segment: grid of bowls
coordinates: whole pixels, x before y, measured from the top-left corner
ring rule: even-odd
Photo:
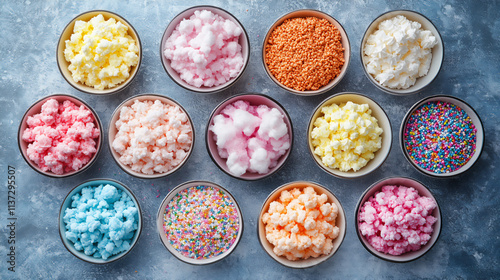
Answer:
[[[219,92],[227,89],[241,78],[248,64],[250,53],[249,38],[243,25],[230,13],[220,8],[211,6],[195,6],[180,13],[172,20],[165,30],[160,45],[160,55],[162,64],[169,77],[181,87],[197,93],[210,93]],[[330,190],[316,183],[302,181],[289,183],[279,187],[269,195],[262,206],[257,227],[259,240],[264,250],[275,260],[285,266],[295,268],[304,268],[313,266],[325,261],[334,255],[340,246],[346,234],[346,217],[341,203]],[[262,58],[265,71],[273,82],[291,93],[299,95],[317,95],[333,89],[344,77],[349,64],[351,51],[348,37],[341,24],[331,16],[317,10],[298,10],[280,17],[269,29],[264,39],[262,49]],[[381,106],[369,97],[355,93],[340,93],[326,99],[317,107],[311,117],[307,132],[309,150],[316,163],[327,173],[340,178],[355,178],[369,174],[382,165],[391,150],[392,129],[389,119]],[[59,40],[57,48],[57,62],[63,78],[76,89],[89,94],[107,94],[119,92],[129,86],[140,68],[142,57],[142,46],[138,35],[134,28],[123,17],[108,11],[90,11],[77,16],[66,26]],[[368,27],[361,42],[360,56],[366,76],[376,87],[385,92],[396,95],[409,95],[423,90],[434,80],[440,71],[444,55],[444,45],[438,30],[424,15],[411,11],[398,10],[385,13],[376,18]],[[66,248],[75,256],[85,261],[93,263],[106,263],[120,259],[132,249],[139,238],[142,228],[142,215],[138,201],[128,187],[116,181],[108,179],[96,179],[82,183],[69,192],[61,207],[59,225],[61,239]],[[18,140],[20,151],[28,164],[37,172],[52,177],[64,177],[83,172],[95,162],[102,145],[102,126],[96,112],[82,100],[72,96],[61,94],[49,96],[36,102],[26,112],[19,127]],[[272,30],[287,19],[312,16],[326,19],[341,31],[345,62],[340,75],[324,87],[316,91],[298,92],[279,83],[266,66],[264,49]],[[240,38],[244,60],[244,65],[237,77],[220,86],[209,88],[196,88],[185,83],[173,69],[163,54],[166,40],[181,21],[200,9],[208,10],[231,20],[244,31]],[[70,100],[78,105],[83,105],[91,110],[101,133],[98,143],[98,149],[92,160],[84,167],[76,172],[58,176],[42,171],[29,160],[26,155],[27,144],[21,140],[21,135],[25,128],[27,117],[40,111],[41,103],[49,98],[60,100]],[[62,214],[69,205],[71,197],[86,186],[101,183],[110,183],[130,195],[139,209],[139,226],[130,249],[105,261],[101,261],[77,251],[64,236]],[[318,258],[296,261],[290,261],[273,253],[271,244],[266,240],[264,228],[261,218],[271,202],[276,200],[282,190],[310,186],[320,193],[327,194],[329,202],[334,202],[339,208],[339,214],[336,222],[340,229],[340,235],[334,242],[334,247],[331,253]],[[64,57],[64,43],[71,35],[76,20],[87,20],[101,13],[106,19],[112,17],[117,19],[128,27],[129,33],[139,44],[139,63],[131,69],[130,77],[126,81],[111,89],[97,90],[73,81]],[[380,22],[398,15],[403,15],[411,20],[417,21],[436,36],[438,43],[433,52],[431,67],[427,76],[418,79],[415,85],[406,90],[394,90],[382,86],[366,71],[363,50],[367,37],[374,32]],[[384,131],[382,137],[383,144],[373,160],[359,172],[342,172],[324,166],[318,156],[313,153],[310,136],[313,121],[319,116],[321,107],[335,103],[342,103],[347,101],[369,104],[373,114]],[[369,187],[363,194],[358,202],[355,213],[356,231],[363,246],[372,254],[382,259],[395,262],[406,262],[419,258],[431,249],[439,237],[442,224],[439,206],[433,211],[437,219],[431,241],[420,250],[400,256],[386,255],[374,250],[360,234],[358,227],[360,206],[385,184],[398,184],[414,188],[423,195],[434,198],[429,189],[419,182],[409,178],[395,177],[382,180]],[[223,161],[217,154],[212,132],[208,128],[213,118],[224,106],[237,100],[246,100],[253,104],[264,104],[278,109],[285,117],[289,130],[290,140],[293,144],[293,130],[289,115],[279,103],[268,96],[250,93],[238,95],[227,99],[217,106],[210,117],[206,132],[206,145],[210,156],[220,169],[232,177]],[[241,238],[243,229],[243,218],[236,243],[225,253],[219,257],[208,260],[199,261],[181,256],[170,244],[163,232],[163,214],[168,203],[178,192],[191,186],[203,184],[216,187],[224,191],[235,203],[238,213],[242,217],[240,209],[235,200],[227,190],[216,184],[204,181],[191,181],[177,186],[164,199],[158,211],[157,226],[161,241],[176,258],[191,264],[209,264],[227,257],[235,248]],[[427,101],[438,100],[452,103],[462,108],[467,112],[478,129],[477,149],[475,155],[463,168],[443,176],[455,176],[468,170],[479,158],[484,144],[484,131],[478,115],[469,105],[460,99],[449,96],[433,96],[419,101],[407,113],[401,126],[400,134],[402,134],[409,115],[419,106]],[[115,123],[120,108],[131,104],[136,100],[160,100],[165,103],[178,106],[187,113],[175,100],[159,95],[139,95],[126,100],[114,111],[109,128],[109,139],[110,147],[116,133]],[[193,143],[189,153],[181,164],[168,173],[151,175],[140,174],[121,164],[116,153],[110,148],[113,157],[119,166],[128,174],[144,179],[157,178],[171,174],[183,166],[189,157],[194,146],[194,127],[193,129]],[[257,180],[271,175],[279,170],[289,156],[292,146],[276,167],[267,174],[257,175],[246,174],[236,178],[246,180]],[[408,156],[401,142],[403,153],[415,168],[425,174],[435,176],[415,165]],[[193,123],[188,115],[192,128]]]

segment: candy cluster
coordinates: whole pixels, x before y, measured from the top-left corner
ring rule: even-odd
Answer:
[[[215,187],[209,186],[196,186],[187,188],[177,193],[168,204],[165,210],[164,219],[164,231],[171,245],[180,253],[184,256],[195,259],[207,259],[218,256],[229,250],[236,240],[240,229],[240,218],[236,207],[232,199],[223,191]]]
[[[87,255],[105,260],[116,254],[129,250],[133,239],[139,226],[138,221],[139,210],[137,206],[128,194],[112,185],[102,185],[85,187],[79,192],[71,197],[71,206],[64,210],[65,237],[73,243],[76,250],[82,251]]]
[[[466,164],[475,152],[476,146],[476,136],[477,130],[469,117],[465,111],[456,105],[445,102],[436,101],[428,102],[420,107],[409,117],[404,134],[404,148],[410,157],[417,165],[426,170],[440,174],[452,172],[458,169]]]
[[[317,194],[313,187],[306,187],[304,188],[295,188],[289,191],[283,189],[278,200],[270,202],[268,211],[262,215],[262,221],[265,225],[266,239],[274,246],[273,251],[276,255],[285,257],[290,260],[307,259],[311,257],[315,258],[321,255],[327,255],[333,250],[333,240],[337,238],[340,232],[339,228],[336,224],[336,220],[338,213],[338,207],[334,202],[330,203],[326,194]]]
[[[382,191],[378,192],[362,205],[359,216],[359,229],[361,233],[376,250],[387,254],[396,255],[400,255],[407,252],[418,250],[430,240],[433,230],[433,225],[437,220],[432,214],[433,210],[437,207],[437,203],[432,198],[420,196],[415,189],[402,186],[396,186],[388,185],[382,187]]]
[[[78,106],[68,100],[61,103],[54,99],[49,99],[42,105],[40,113],[28,117],[27,122],[28,127],[23,133],[22,140],[28,143],[28,147],[26,152],[29,159],[35,163],[42,171],[50,171],[58,175],[79,170],[89,162],[97,151],[97,142],[100,136],[100,132],[96,125],[94,117],[89,109],[82,105]]]

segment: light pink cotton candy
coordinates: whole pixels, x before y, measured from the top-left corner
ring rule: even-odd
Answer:
[[[369,198],[362,207],[359,216],[359,228],[362,234],[376,250],[387,254],[396,255],[400,255],[407,252],[419,250],[424,245],[428,242],[433,231],[432,225],[436,222],[436,218],[432,215],[432,211],[438,206],[432,198],[419,196],[417,191],[413,188],[409,188],[402,186],[392,186],[388,185],[383,187],[381,192],[377,192],[374,196]]]
[[[279,158],[286,153],[290,146],[288,128],[284,120],[284,116],[275,108],[270,108],[265,105],[253,106],[246,102],[240,100],[228,105],[222,110],[220,114],[214,117],[213,124],[209,128],[214,134],[214,138],[218,148],[218,153],[221,158],[227,158],[226,164],[232,174],[239,176],[247,172],[263,174],[268,173],[270,169],[276,166]]]
[[[90,110],[83,105],[79,107],[67,100],[61,103],[54,99],[49,99],[41,106],[41,113],[28,117],[27,121],[28,127],[23,133],[22,140],[29,143],[27,150],[28,158],[44,171],[49,171],[59,175],[69,172],[78,170],[88,163],[97,150],[97,145],[96,141],[100,134],[99,129],[95,127],[94,118]]]
[[[229,19],[225,19],[218,15],[206,10],[198,10],[188,19],[183,19],[176,27],[171,36],[167,39],[164,53],[165,57],[171,61],[171,67],[180,75],[181,79],[185,81],[189,84],[198,88],[202,86],[209,87],[216,86],[227,82],[232,78],[237,76],[243,65],[243,58],[240,44],[238,42],[242,29]]]

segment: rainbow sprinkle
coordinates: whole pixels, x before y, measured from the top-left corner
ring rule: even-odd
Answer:
[[[164,231],[172,246],[185,257],[196,259],[208,259],[219,255],[227,251],[235,243],[239,230],[239,216],[233,200],[223,191],[217,188],[209,186],[196,186],[187,188],[176,194],[168,204],[165,210],[163,227]]]
[[[476,136],[477,130],[469,117],[465,111],[459,107],[450,103],[438,101],[432,101],[418,107],[410,117],[406,126],[404,134],[404,148],[415,163],[423,169],[439,174],[453,172],[466,164],[475,152],[476,146]]]

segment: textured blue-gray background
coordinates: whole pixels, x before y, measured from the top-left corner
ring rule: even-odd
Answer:
[[[498,141],[500,70],[500,4],[497,0],[483,1],[461,0],[439,1],[285,1],[254,0],[250,1],[213,0],[209,1],[142,1],[2,1],[0,9],[0,128],[0,186],[0,279],[60,279],[83,278],[147,279],[224,278],[238,279],[383,278],[496,278],[500,272],[499,180],[498,163],[500,152]],[[173,98],[181,103],[193,118],[197,139],[193,155],[180,171],[163,179],[143,180],[126,175],[112,159],[106,146],[92,168],[76,176],[63,179],[48,178],[33,171],[23,160],[18,150],[16,136],[19,123],[24,111],[35,101],[52,93],[68,93],[84,99],[96,110],[107,129],[112,111],[126,98],[140,93],[159,93]],[[242,79],[229,90],[207,96],[191,93],[177,86],[164,72],[159,58],[159,44],[163,31],[175,15],[189,6],[209,4],[221,7],[235,15],[247,30],[251,43],[250,63]],[[296,137],[290,159],[277,174],[258,182],[245,182],[230,177],[218,169],[208,156],[204,141],[204,129],[211,111],[220,102],[231,95],[246,92],[261,92],[278,100],[290,112]],[[284,267],[272,260],[259,245],[256,232],[256,221],[262,203],[268,194],[281,184],[297,180],[311,180],[327,186],[335,193],[346,210],[348,227],[346,237],[338,252],[328,261],[310,269],[296,270]],[[285,13],[304,8],[318,9],[331,15],[342,23],[349,37],[353,53],[347,75],[333,91],[315,97],[298,97],[286,92],[271,82],[264,72],[260,56],[263,36],[274,20]],[[444,220],[442,234],[434,248],[422,258],[406,264],[394,264],[374,257],[363,248],[354,231],[354,207],[362,192],[371,184],[387,176],[407,176],[418,179],[431,188],[440,204]],[[361,179],[345,180],[328,175],[315,165],[306,148],[306,125],[314,107],[327,97],[342,91],[353,91],[367,94],[381,104],[388,114],[394,131],[392,149],[387,160],[379,170]],[[155,226],[156,211],[167,192],[180,183],[197,179],[210,180],[230,189],[242,208],[246,228],[241,241],[232,255],[218,263],[206,266],[193,266],[177,261],[160,243]],[[138,32],[144,49],[142,66],[131,86],[124,91],[111,96],[91,96],[73,89],[61,76],[56,64],[55,53],[58,37],[67,23],[78,14],[94,9],[104,9],[118,13],[128,20]],[[144,224],[143,234],[134,250],[122,260],[108,265],[92,265],[77,259],[64,248],[58,234],[57,219],[60,205],[71,188],[88,179],[102,177],[116,179],[128,185],[139,198],[143,210]],[[360,40],[369,23],[381,13],[396,9],[410,9],[424,14],[436,25],[443,38],[445,46],[445,60],[439,76],[424,92],[407,97],[391,96],[375,88],[363,74],[359,56]],[[398,143],[398,131],[402,118],[411,105],[422,98],[435,94],[447,94],[462,98],[477,110],[484,123],[486,138],[484,150],[477,164],[465,174],[452,179],[434,179],[418,173],[404,158]],[[7,270],[7,165],[17,167],[17,261],[15,274]]]

